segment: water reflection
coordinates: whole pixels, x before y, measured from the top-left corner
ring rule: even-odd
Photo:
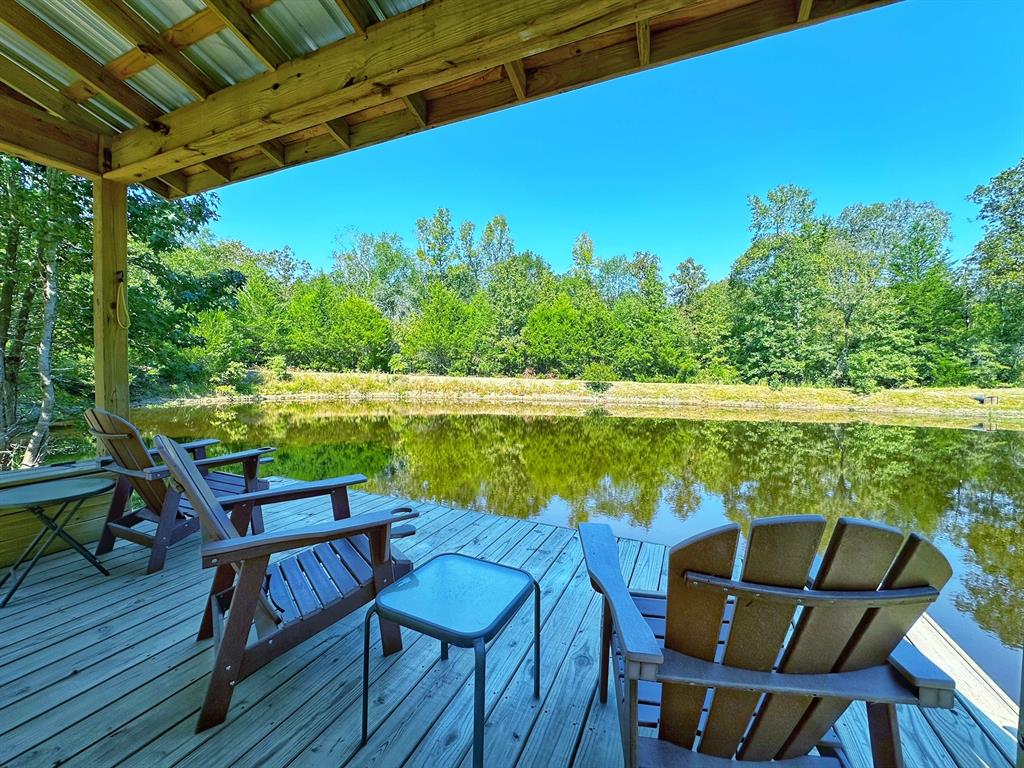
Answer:
[[[1010,648],[1021,646],[1024,605],[1024,562],[1020,535],[1024,514],[1024,433],[855,424],[799,423],[612,417],[599,412],[582,415],[430,415],[362,414],[351,404],[313,403],[136,411],[133,415],[145,433],[164,432],[180,438],[220,437],[226,449],[265,444],[280,446],[272,473],[309,480],[358,471],[370,476],[370,490],[522,518],[534,517],[569,525],[589,520],[610,521],[618,534],[671,544],[725,518],[746,526],[755,518],[776,514],[817,513],[833,522],[843,514],[873,519],[932,536],[954,562],[959,582],[938,608],[940,622],[980,661],[994,656],[988,669],[1008,691],[1015,692],[1019,663]]]

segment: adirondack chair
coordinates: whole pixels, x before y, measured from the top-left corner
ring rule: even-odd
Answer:
[[[163,569],[168,548],[199,529],[199,522],[188,500],[182,497],[180,491],[166,483],[167,469],[158,467],[154,460],[155,450],[148,449],[136,427],[124,418],[96,407],[84,413],[90,432],[109,454],[110,460],[105,467],[119,476],[96,551],[97,556],[111,551],[118,536],[151,548],[147,574]],[[265,489],[268,483],[257,478],[259,464],[273,448],[261,448],[210,458],[206,457],[206,448],[219,441],[205,438],[182,446],[191,453],[216,493],[220,495]],[[241,463],[243,476],[210,469]],[[252,520],[255,532],[263,531],[261,509],[253,510]],[[133,491],[144,504],[133,511],[128,507]],[[154,523],[157,529],[152,533],[138,529],[139,524]]]
[[[920,536],[862,520],[840,519],[815,570],[814,566],[826,521],[817,515],[761,519],[753,523],[741,570],[734,565],[740,527],[730,524],[688,539],[669,550],[667,595],[628,589],[620,572],[615,540],[607,526],[583,523],[580,532],[591,582],[603,598],[599,699],[606,702],[609,665],[613,665],[625,766],[723,766],[739,764],[807,767],[848,765],[832,726],[853,701],[866,701],[874,765],[895,768],[902,765],[896,704],[952,708],[954,682],[903,638],[952,574],[949,564],[933,545]],[[640,727],[657,729],[656,736],[641,736]]]
[[[202,567],[216,569],[198,639],[215,638],[215,664],[198,721],[197,732],[224,722],[236,684],[282,653],[372,601],[381,589],[412,570],[412,565],[390,541],[414,533],[410,525],[396,525],[419,516],[407,507],[350,516],[347,487],[367,481],[361,474],[217,498],[184,447],[161,435],[155,441],[161,457],[199,515],[204,535]],[[330,496],[335,522],[282,532],[245,535],[252,507],[320,496]],[[391,622],[381,622],[380,631],[384,655],[402,650],[400,628]],[[301,550],[271,562],[272,555]]]

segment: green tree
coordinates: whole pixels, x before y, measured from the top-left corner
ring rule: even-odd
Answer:
[[[402,366],[412,370],[438,374],[464,375],[493,373],[493,311],[485,293],[479,291],[468,301],[463,300],[454,290],[436,280],[428,286],[424,303],[403,329],[399,342]]]
[[[978,186],[968,198],[981,207],[979,218],[983,224],[985,233],[968,260],[969,275],[975,297],[971,338],[975,363],[986,382],[1003,381],[1024,382],[1024,158],[1017,165],[998,174],[987,184]]]

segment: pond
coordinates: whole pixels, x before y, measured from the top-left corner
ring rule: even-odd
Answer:
[[[779,514],[820,514],[832,523],[841,516],[863,516],[932,537],[953,564],[956,576],[930,611],[940,624],[1014,699],[1018,699],[1024,601],[1024,557],[1021,534],[1024,517],[1024,432],[947,429],[855,423],[798,423],[767,420],[710,420],[694,417],[620,417],[601,412],[581,413],[535,410],[520,413],[446,412],[442,409],[315,401],[299,403],[133,410],[133,418],[147,436],[160,432],[179,438],[217,437],[227,451],[266,444],[279,447],[268,473],[312,480],[360,471],[370,477],[366,490],[561,525],[592,521],[608,522],[616,534],[670,545],[729,519],[746,528],[752,519]]]

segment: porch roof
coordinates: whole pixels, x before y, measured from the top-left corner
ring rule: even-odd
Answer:
[[[161,0],[2,0],[0,14],[0,150],[93,178],[144,184],[167,198],[189,195],[328,156],[332,156],[549,95],[881,5],[891,0],[433,0]]]

